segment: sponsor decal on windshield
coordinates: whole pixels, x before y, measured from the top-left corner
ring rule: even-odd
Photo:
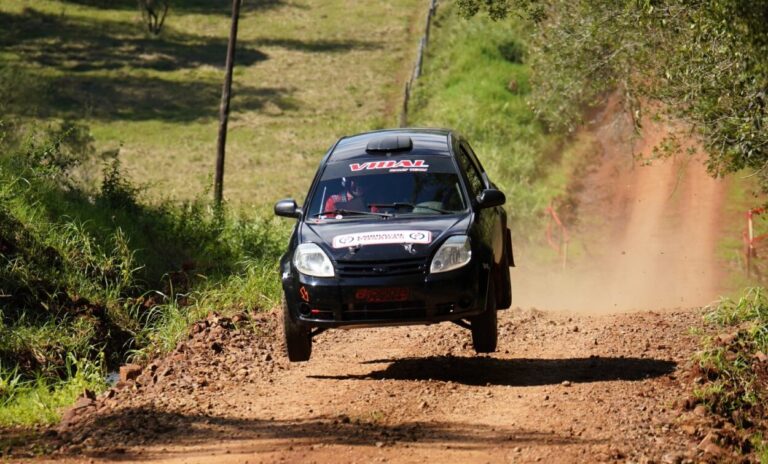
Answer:
[[[372,161],[361,163],[353,163],[349,165],[352,172],[357,172],[367,170],[388,170],[388,172],[426,172],[429,167],[425,160],[386,160],[384,161]]]
[[[379,231],[351,234],[340,235],[333,238],[332,243],[333,248],[342,248],[356,246],[391,244],[430,244],[432,237],[431,231],[415,230],[396,230],[394,231]]]

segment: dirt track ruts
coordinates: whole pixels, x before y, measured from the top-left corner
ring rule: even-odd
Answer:
[[[201,327],[183,347],[146,370],[140,380],[85,406],[83,414],[68,415],[69,424],[60,428],[65,445],[54,457],[57,461],[230,462],[578,462],[618,460],[669,462],[696,457],[696,442],[677,429],[688,382],[680,378],[679,368],[689,360],[693,343],[687,329],[700,323],[698,311],[666,311],[592,317],[514,309],[502,313],[499,353],[479,357],[472,352],[468,332],[454,325],[329,332],[318,337],[312,361],[289,365],[278,351],[280,345],[246,331],[222,329],[218,323]],[[276,316],[269,315],[254,323],[258,329],[273,330]]]

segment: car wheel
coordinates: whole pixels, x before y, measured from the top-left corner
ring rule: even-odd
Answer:
[[[287,354],[290,361],[294,362],[309,361],[312,349],[312,340],[309,327],[302,325],[292,319],[288,306],[283,300],[283,315],[284,337]]]
[[[473,347],[477,353],[490,353],[496,351],[498,334],[497,323],[497,312],[495,294],[492,277],[489,281],[489,285],[484,312],[477,316],[471,318],[471,330]]]

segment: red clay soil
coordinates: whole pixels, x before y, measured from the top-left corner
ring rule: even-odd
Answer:
[[[640,134],[634,133],[631,121],[626,114],[617,110],[618,102],[614,98],[582,135],[591,144],[593,161],[584,177],[574,180],[584,187],[574,196],[579,220],[575,229],[570,231],[573,242],[582,246],[572,246],[567,270],[527,266],[524,258],[513,272],[516,306],[596,313],[682,307],[698,307],[715,301],[723,289],[723,263],[718,259],[716,249],[721,235],[724,212],[725,182],[708,176],[702,162],[704,158],[699,145],[679,128],[645,119]],[[666,142],[671,135],[678,138],[680,151],[670,156],[654,159],[654,148]],[[574,257],[574,250],[583,255]]]
[[[688,384],[675,371],[689,360],[694,340],[686,332],[701,319],[696,311],[660,312],[580,317],[526,310],[502,312],[500,351],[492,356],[476,356],[471,349],[468,332],[454,325],[331,332],[319,336],[312,361],[301,364],[288,364],[268,337],[233,328],[227,320],[210,322],[168,357],[147,367],[139,378],[71,411],[58,429],[58,450],[49,459],[67,462],[320,462],[582,462],[595,461],[680,462],[701,457],[695,440],[679,430],[680,410]],[[277,314],[255,322],[258,331],[276,331]]]
[[[93,400],[84,399],[69,413],[48,443],[57,450],[42,460],[70,462],[210,462],[233,463],[312,462],[318,463],[419,462],[493,463],[500,462],[603,462],[672,463],[735,460],[714,442],[705,414],[683,410],[694,381],[685,372],[698,343],[688,328],[701,326],[701,305],[715,298],[719,287],[715,247],[723,187],[708,178],[693,159],[672,158],[640,168],[631,155],[647,150],[663,136],[664,130],[650,130],[630,147],[626,120],[608,111],[592,127],[597,141],[596,166],[586,179],[579,199],[580,233],[587,245],[587,256],[565,273],[531,269],[522,258],[514,275],[515,307],[500,314],[499,352],[488,356],[474,355],[467,331],[451,324],[383,329],[327,332],[317,337],[311,362],[294,364],[286,362],[279,342],[277,314],[270,313],[250,322],[213,318],[195,327],[191,336],[170,355],[148,366],[138,378]]]

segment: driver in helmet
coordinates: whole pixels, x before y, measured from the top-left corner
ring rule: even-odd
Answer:
[[[325,203],[324,211],[330,212],[339,209],[347,209],[355,211],[368,211],[375,212],[379,210],[374,206],[368,207],[365,202],[364,196],[366,192],[365,186],[361,183],[359,179],[342,177],[342,192],[328,197]]]

